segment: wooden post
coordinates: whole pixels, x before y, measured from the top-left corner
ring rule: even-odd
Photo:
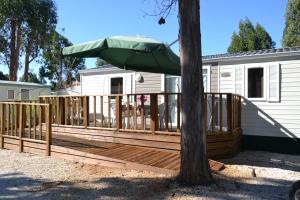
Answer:
[[[19,128],[20,126],[19,131],[19,151],[20,153],[23,152],[23,143],[22,139],[24,131],[24,126],[25,126],[24,122],[26,122],[24,118],[24,114],[23,114],[25,110],[25,114],[26,112],[26,105],[24,105],[20,104],[19,107],[20,105],[19,114]]]
[[[116,128],[119,129],[117,130],[122,129],[122,100],[121,96],[117,96],[115,100],[116,101],[115,103],[116,109],[115,113],[116,117]]]
[[[5,108],[4,104],[0,104],[0,110],[1,108],[0,113],[1,118],[0,121],[1,119],[0,130],[0,149],[3,149],[4,147],[4,140],[3,136],[5,132]]]
[[[156,129],[157,131],[158,125],[158,117],[157,113],[158,105],[158,95],[156,94],[150,94],[150,112],[151,118],[150,125],[150,129],[153,135],[154,134],[155,134]]]
[[[51,113],[52,115],[51,110],[52,112],[51,104],[49,104],[45,107],[45,111],[46,117],[45,115],[46,122],[45,120],[46,130],[46,156],[50,156],[51,154],[51,148],[52,134],[51,125],[52,127],[51,122],[52,124],[51,119]]]
[[[229,133],[232,129],[232,111],[233,113],[232,106],[232,94],[227,94],[227,130]]]
[[[84,118],[83,116],[84,120],[84,126],[86,129],[89,125],[89,96],[84,96],[83,103],[83,112]]]

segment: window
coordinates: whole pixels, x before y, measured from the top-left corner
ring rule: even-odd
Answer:
[[[121,77],[117,77],[115,78],[111,78],[111,94],[123,94],[123,78]]]
[[[247,81],[248,87],[248,98],[263,98],[265,97],[264,90],[265,85],[264,84],[264,68],[260,67],[256,67],[258,68],[248,68],[248,83]]]
[[[14,90],[8,90],[7,95],[7,99],[12,100],[14,99]]]
[[[21,89],[21,100],[29,100],[29,90],[27,89]]]

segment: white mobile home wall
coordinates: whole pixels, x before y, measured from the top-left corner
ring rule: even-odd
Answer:
[[[243,94],[241,95],[246,97],[246,71],[240,70],[242,65],[245,69],[250,65],[253,66],[267,66],[271,64],[278,64],[280,68],[279,79],[279,97],[278,101],[260,100],[249,100],[245,97],[243,98],[242,113],[242,127],[244,136],[245,135],[279,137],[292,138],[300,138],[300,60],[288,60],[290,61],[260,62],[256,63],[254,62],[245,64],[241,63],[237,64],[225,64],[219,63],[219,80],[214,80],[218,82],[219,88],[219,92],[226,92]]]
[[[28,89],[29,91],[29,99],[31,100],[35,100],[41,95],[49,95],[51,91],[50,88],[51,87],[45,87],[31,86],[25,85],[19,84],[21,85],[11,84],[5,84],[0,82],[0,101],[5,101],[10,100],[6,97],[8,97],[8,90],[14,90],[14,100],[21,100],[21,89]]]

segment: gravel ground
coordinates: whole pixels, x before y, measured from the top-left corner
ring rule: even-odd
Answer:
[[[227,159],[222,161],[227,165],[223,171],[213,175],[214,179],[214,183],[209,186],[197,186],[193,187],[181,186],[174,181],[174,177],[167,175],[153,173],[144,171],[124,170],[117,169],[66,161],[64,160],[51,157],[45,157],[22,153],[22,154],[7,150],[0,150],[0,199],[58,199],[131,199],[242,199],[287,199],[289,188],[293,182],[300,179],[300,156],[295,156],[262,152],[250,151],[241,152],[239,155],[232,159]]]

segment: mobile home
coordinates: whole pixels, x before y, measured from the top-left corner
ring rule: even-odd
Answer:
[[[226,93],[234,93],[243,96],[242,107],[242,117],[243,143],[244,147],[254,149],[286,152],[295,153],[300,153],[300,144],[299,140],[300,136],[300,48],[281,48],[277,49],[263,50],[231,54],[222,54],[203,56],[203,80],[205,92]],[[102,68],[84,70],[80,71],[81,79],[80,94],[116,94],[120,93],[127,94],[133,93],[166,92],[180,92],[180,77],[168,75],[129,71],[108,65]]]
[[[49,95],[51,91],[51,90],[50,86],[41,84],[24,82],[6,81],[0,81],[0,101],[24,100],[33,100],[37,99],[38,96],[43,95]]]

